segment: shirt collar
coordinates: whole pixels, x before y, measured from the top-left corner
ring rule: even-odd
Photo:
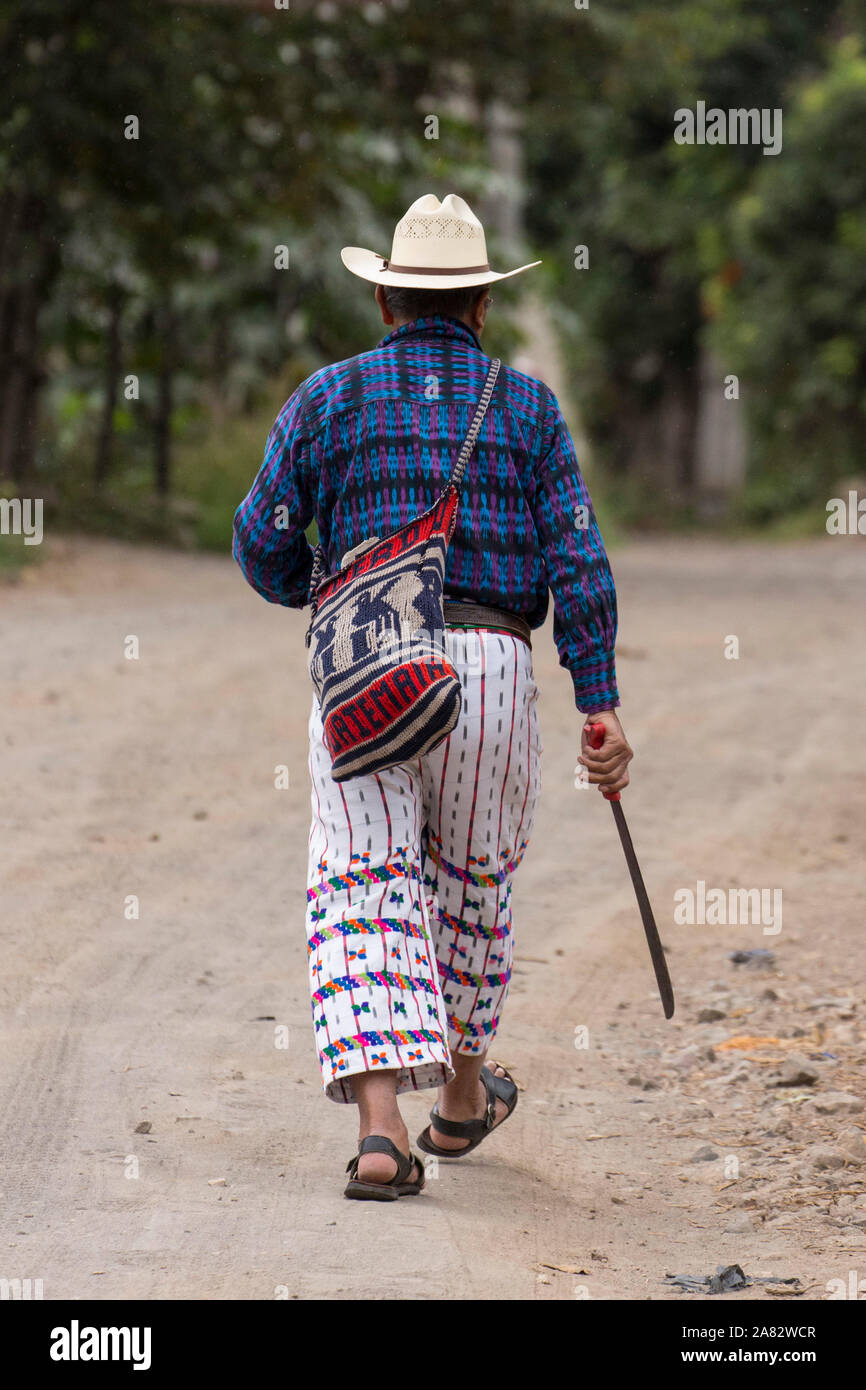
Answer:
[[[463,341],[481,350],[481,343],[475,332],[462,320],[449,316],[433,315],[418,318],[404,324],[388,333],[377,346],[384,347],[411,337],[436,337],[449,338]]]

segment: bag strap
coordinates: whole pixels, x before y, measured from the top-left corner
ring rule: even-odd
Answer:
[[[459,490],[469,460],[490,402],[501,365],[501,359],[492,359],[479,402],[469,430],[452,473],[449,484]]]
[[[479,401],[468,432],[462,446],[448,485],[456,490],[461,486],[466,467],[475,444],[492,397],[494,389],[501,365],[501,359],[493,358],[491,363]],[[323,547],[318,543],[314,551],[313,563],[309,589],[313,617],[316,611],[315,591],[325,571],[325,560]]]

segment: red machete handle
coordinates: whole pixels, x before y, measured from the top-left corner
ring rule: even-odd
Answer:
[[[592,749],[597,750],[601,748],[604,742],[606,731],[604,723],[587,723],[587,740]],[[603,796],[610,801],[617,801],[621,800],[619,791],[613,793],[603,790]]]

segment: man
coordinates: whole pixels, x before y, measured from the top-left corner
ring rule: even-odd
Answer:
[[[359,1153],[351,1162],[346,1196],[390,1200],[421,1191],[425,1172],[411,1150],[396,1098],[406,1090],[439,1086],[438,1101],[418,1144],[426,1153],[458,1157],[471,1151],[514,1110],[518,1089],[504,1067],[485,1064],[512,973],[511,883],[532,832],[539,787],[539,736],[529,634],[544,622],[552,590],[555,642],[573,681],[577,708],[605,727],[604,745],[593,752],[583,732],[580,759],[590,782],[614,792],[626,786],[631,753],[616,714],[614,585],[590,500],[558,402],[544,383],[503,365],[464,479],[445,574],[446,651],[461,681],[462,707],[458,726],[432,753],[383,773],[333,780],[315,696],[309,724],[312,801],[307,923],[314,1021],[324,1089],[330,1099],[359,1105]],[[390,258],[351,246],[341,252],[347,269],[376,285],[375,298],[388,333],[374,349],[316,372],[298,387],[276,419],[259,475],[235,516],[234,554],[250,584],[269,601],[300,608],[308,603],[313,556],[304,531],[315,518],[329,573],[368,536],[385,536],[429,507],[446,484],[491,365],[480,346],[493,283],[531,267],[498,274],[489,268],[483,227],[462,198],[427,195],[414,202],[395,229]]]

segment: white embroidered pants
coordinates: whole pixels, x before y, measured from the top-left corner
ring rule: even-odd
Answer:
[[[512,880],[531,835],[539,790],[541,745],[530,647],[520,638],[484,629],[447,629],[445,643],[462,686],[462,712],[453,733],[430,754],[382,773],[334,782],[315,696],[309,721],[312,806],[308,884],[307,927],[314,1028],[325,1093],[335,1101],[354,1103],[353,1075],[372,1070],[397,1069],[397,1092],[442,1085],[452,1079],[451,1052],[484,1054],[496,1032],[511,973],[513,943],[511,913]]]

